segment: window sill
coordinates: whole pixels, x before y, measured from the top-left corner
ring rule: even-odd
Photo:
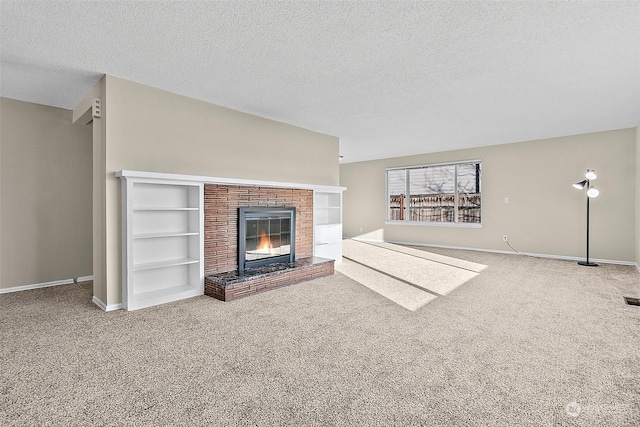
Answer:
[[[462,228],[468,228],[481,229],[483,224],[473,223],[459,223],[437,222],[431,222],[409,221],[385,221],[385,225],[395,225],[416,226],[439,227]]]

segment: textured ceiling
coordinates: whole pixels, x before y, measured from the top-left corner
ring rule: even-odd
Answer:
[[[345,162],[495,144],[637,126],[640,121],[640,1],[483,2],[178,2],[38,2],[1,0],[1,77],[0,96],[72,109],[104,73],[339,137]]]

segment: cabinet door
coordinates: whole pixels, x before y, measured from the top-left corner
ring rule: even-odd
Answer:
[[[331,259],[337,260],[341,257],[340,244],[338,243],[332,243],[330,244],[320,244],[315,246],[314,256]]]
[[[342,229],[341,225],[327,225],[323,226],[317,226],[315,229],[315,243],[316,245],[328,243],[332,243],[331,244],[340,242],[342,239]]]

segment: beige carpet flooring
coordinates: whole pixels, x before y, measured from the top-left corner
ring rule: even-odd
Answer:
[[[0,295],[0,426],[73,425],[235,426],[309,426],[413,426],[640,426],[640,308],[624,304],[623,296],[640,296],[640,275],[633,267],[608,265],[588,269],[572,262],[508,255],[438,249],[376,248],[389,251],[388,257],[362,257],[349,274],[368,283],[389,279],[432,297],[428,302],[409,309],[384,295],[382,283],[377,291],[341,273],[228,303],[204,296],[132,312],[117,311],[105,313],[92,304],[88,293],[76,284]],[[406,273],[423,281],[417,285],[388,272],[403,273],[400,263],[426,270]],[[456,285],[425,280],[430,273],[440,281],[456,277]],[[397,287],[398,301],[410,301]],[[447,268],[464,268],[464,272],[445,273]],[[353,247],[350,256],[361,257]]]

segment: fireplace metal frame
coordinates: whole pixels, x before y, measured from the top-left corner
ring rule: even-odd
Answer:
[[[288,262],[289,264],[293,264],[295,260],[295,241],[296,207],[240,207],[238,218],[238,271],[239,275],[243,275],[246,269],[274,263]],[[246,261],[246,218],[267,218],[274,215],[278,215],[290,218],[290,254],[251,261]]]

